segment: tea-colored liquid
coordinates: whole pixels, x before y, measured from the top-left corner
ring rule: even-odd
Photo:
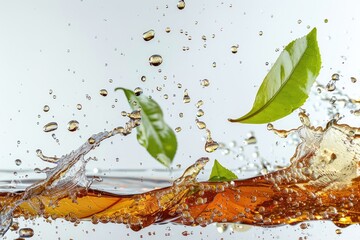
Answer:
[[[303,125],[296,130],[302,140],[298,146],[289,167],[263,176],[229,182],[196,182],[196,176],[210,159],[204,158],[200,159],[186,170],[182,176],[176,180],[172,186],[140,194],[128,195],[119,195],[91,189],[79,184],[84,181],[82,173],[83,164],[80,164],[78,171],[72,171],[73,176],[66,176],[72,163],[74,168],[78,162],[71,159],[79,158],[91,150],[95,144],[113,135],[115,133],[102,133],[94,136],[85,144],[72,154],[64,156],[55,168],[48,174],[48,178],[29,187],[23,192],[0,194],[0,205],[3,229],[9,224],[9,218],[22,216],[28,218],[42,216],[46,218],[62,218],[76,223],[82,220],[90,220],[94,223],[105,223],[110,222],[127,224],[135,231],[155,223],[172,222],[187,225],[207,225],[214,222],[234,222],[262,226],[273,226],[285,224],[293,224],[308,220],[330,220],[341,227],[360,222],[360,170],[360,134],[360,129],[338,124],[334,121],[330,122],[325,129],[312,127],[304,114],[302,118]],[[285,137],[288,133],[270,128]],[[126,129],[117,132],[126,133]]]

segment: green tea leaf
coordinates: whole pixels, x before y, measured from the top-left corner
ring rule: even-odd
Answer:
[[[172,162],[176,152],[177,148],[177,140],[175,134],[172,129],[168,126],[164,120],[162,111],[159,105],[152,99],[142,94],[140,96],[136,96],[133,91],[123,88],[117,88],[114,90],[123,90],[127,99],[129,100],[130,105],[133,110],[141,108],[141,123],[139,127],[137,127],[137,137],[138,141],[142,146],[146,148],[149,154],[165,166],[169,167]],[[138,103],[135,105],[132,103],[134,102]]]
[[[217,160],[215,160],[210,177],[209,181],[213,182],[228,181],[234,180],[239,178],[235,175],[235,174],[226,168],[221,165]]]
[[[237,119],[228,119],[232,122],[251,123],[259,124],[271,122],[277,120],[286,116],[302,105],[308,97],[310,89],[319,73],[321,66],[321,58],[317,41],[317,31],[315,27],[309,34],[288,44],[275,63],[265,78],[257,93],[253,106],[250,112],[243,116]]]

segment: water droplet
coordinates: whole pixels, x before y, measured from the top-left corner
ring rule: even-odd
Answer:
[[[92,137],[91,136],[88,140],[89,145],[90,144],[94,144],[95,143],[95,139]]]
[[[208,40],[207,39],[205,35],[202,35],[202,40],[204,41]]]
[[[177,132],[179,132],[183,129],[180,127],[176,127],[175,130]]]
[[[263,35],[263,31],[259,31],[259,36],[262,36]]]
[[[269,123],[267,125],[267,130],[273,130],[274,128],[273,124]]]
[[[183,97],[183,101],[184,103],[188,103],[192,100],[191,99],[188,93],[187,89],[185,89]]]
[[[200,108],[197,112],[197,117],[202,117],[204,115],[204,111],[201,109]]]
[[[51,108],[47,105],[44,105],[43,110],[44,112],[48,112],[50,109]]]
[[[180,83],[178,83],[177,86],[178,88],[182,88],[182,84]]]
[[[360,116],[360,109],[356,110],[351,110],[351,113],[355,116]]]
[[[302,22],[302,20],[300,19],[296,22],[299,24],[303,23]]]
[[[206,126],[205,122],[201,121],[200,122],[197,118],[196,120],[196,124],[199,129],[203,129],[207,127]]]
[[[101,89],[100,91],[100,95],[105,97],[106,96],[108,95],[108,91],[105,89]]]
[[[177,6],[179,10],[183,10],[185,7],[185,1],[181,0],[177,3]]]
[[[337,234],[342,234],[342,230],[340,229],[336,229],[335,232]]]
[[[81,104],[77,104],[76,107],[79,111],[80,110],[82,109],[82,105]]]
[[[15,162],[16,166],[20,166],[22,163],[23,162],[19,159],[16,159]]]
[[[137,96],[140,96],[143,92],[143,91],[140,87],[136,87],[134,90],[134,94]]]
[[[238,52],[238,45],[234,45],[232,46],[231,47],[231,51],[234,55],[235,54]]]
[[[208,79],[204,79],[200,81],[201,86],[206,87],[208,87],[210,85],[210,81]]]
[[[350,78],[352,83],[356,83],[357,79],[354,77],[352,77]]]
[[[50,96],[53,92],[53,90],[51,88],[49,91]]]
[[[213,62],[212,65],[213,68],[216,68],[216,62]]]
[[[209,153],[211,153],[215,151],[219,146],[219,144],[215,141],[212,139],[210,130],[207,129],[207,139],[205,145],[205,151]]]
[[[324,19],[324,23],[328,23],[328,19]]]
[[[78,130],[79,126],[79,122],[75,120],[70,120],[72,121],[69,121],[67,126],[69,131],[73,132],[77,130]]]
[[[334,73],[331,78],[332,80],[337,81],[339,80],[339,74],[335,73]]]
[[[204,103],[202,100],[199,100],[196,104],[197,109],[198,108],[201,107]]]
[[[146,76],[142,76],[141,79],[142,82],[145,82],[146,80]]]
[[[170,27],[166,27],[165,31],[166,33],[170,33],[171,32],[171,28]]]
[[[151,66],[158,66],[162,64],[163,60],[161,56],[156,54],[154,55],[153,55],[149,58],[149,62]]]
[[[48,124],[44,125],[43,130],[45,132],[50,132],[56,130],[58,128],[58,124],[55,122],[49,122],[51,123],[46,123]]]
[[[336,88],[335,81],[331,80],[330,80],[326,86],[326,90],[330,92],[334,91]]]
[[[257,142],[257,140],[255,136],[251,136],[249,137],[244,140],[247,145],[254,144],[258,143]]]
[[[303,230],[308,228],[308,227],[307,223],[301,223],[300,226],[301,230],[302,228]]]
[[[19,230],[19,236],[25,238],[31,238],[34,234],[34,233],[33,229],[29,228],[23,228]]]
[[[145,41],[149,41],[153,39],[155,35],[155,31],[151,29],[152,30],[148,30],[148,31],[143,33],[143,38]]]
[[[128,116],[130,119],[135,120],[141,119],[141,111],[139,110],[135,110],[131,112]]]

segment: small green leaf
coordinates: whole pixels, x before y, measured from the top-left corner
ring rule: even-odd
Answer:
[[[141,108],[141,123],[139,127],[137,127],[137,137],[138,141],[142,146],[146,148],[149,154],[165,166],[169,167],[172,162],[176,152],[177,148],[177,140],[175,134],[172,129],[168,126],[164,120],[162,111],[159,105],[152,99],[142,94],[140,96],[136,96],[133,91],[123,88],[116,88],[115,91],[120,90],[124,91],[125,95],[129,102],[131,107],[133,110]],[[134,102],[138,103],[135,105],[132,103]]]
[[[217,160],[215,160],[210,177],[209,181],[213,182],[228,181],[235,180],[239,178],[232,172],[226,168],[221,165]]]
[[[253,106],[250,112],[243,116],[237,119],[228,119],[232,122],[251,123],[259,124],[271,122],[277,120],[286,116],[302,105],[308,97],[310,89],[319,73],[321,66],[321,58],[317,41],[317,31],[315,27],[309,34],[288,44],[275,63],[265,78],[257,93]]]

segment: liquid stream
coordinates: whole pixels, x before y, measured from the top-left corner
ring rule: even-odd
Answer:
[[[62,218],[75,223],[85,220],[91,220],[94,224],[111,222],[127,224],[131,228],[136,231],[155,223],[171,222],[193,226],[199,225],[204,226],[216,222],[233,222],[261,226],[276,226],[286,224],[294,224],[309,220],[332,220],[339,228],[360,222],[360,181],[359,172],[360,129],[337,123],[337,119],[330,121],[325,128],[311,126],[308,117],[303,113],[299,113],[302,124],[299,128],[288,131],[274,129],[271,124],[268,129],[285,138],[291,132],[299,135],[301,142],[297,147],[290,166],[278,171],[249,179],[229,182],[196,182],[197,175],[210,159],[202,158],[184,172],[171,186],[139,194],[122,195],[91,189],[91,181],[85,177],[85,165],[92,158],[84,159],[86,154],[99,145],[101,141],[118,134],[125,136],[134,128],[140,124],[140,112],[136,111],[129,114],[130,120],[124,128],[120,127],[108,132],[104,132],[94,135],[78,149],[58,159],[44,156],[39,150],[37,155],[45,161],[56,163],[55,167],[41,170],[47,174],[47,178],[36,183],[19,192],[0,192],[0,235],[4,235],[11,225],[14,218],[22,217],[27,218],[43,217],[53,219]]]

